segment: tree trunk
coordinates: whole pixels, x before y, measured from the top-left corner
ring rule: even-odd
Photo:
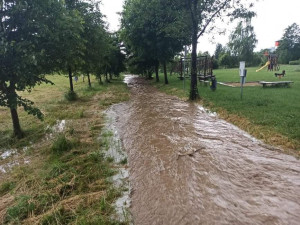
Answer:
[[[7,103],[8,103],[10,109],[13,126],[13,136],[18,138],[20,139],[24,137],[24,135],[21,129],[21,128],[17,111],[17,96],[15,84],[13,81],[10,84],[8,91],[9,98]]]
[[[159,82],[159,62],[157,61],[155,65],[156,81],[157,82]]]
[[[89,87],[91,87],[90,75],[89,72],[87,72],[88,82]]]
[[[17,110],[16,108],[10,108],[11,115],[13,124],[13,135],[18,138],[20,139],[24,137],[24,135],[21,129],[21,128],[18,115]]]
[[[105,75],[105,79],[107,83],[111,83],[110,82],[108,78],[108,73],[106,71]]]
[[[113,74],[109,73],[110,80],[114,79],[112,77],[112,75]]]
[[[148,79],[151,80],[152,78],[152,73],[150,69],[147,71],[147,73]]]
[[[190,100],[195,100],[200,98],[197,87],[197,46],[198,36],[197,38],[198,32],[198,22],[196,17],[192,18],[192,50],[191,61],[192,59],[191,66],[191,80],[190,97],[189,95]],[[195,14],[196,13],[197,3],[194,0],[193,5]]]
[[[69,67],[68,69],[69,73],[69,77],[70,87],[70,91],[73,92],[74,91],[72,77],[72,70],[70,66]]]
[[[163,64],[164,74],[165,84],[166,84],[170,83],[168,81],[167,72],[166,63],[164,60]]]
[[[101,74],[99,76],[99,84],[103,84]]]

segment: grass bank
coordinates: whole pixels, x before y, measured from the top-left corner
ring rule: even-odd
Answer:
[[[235,88],[221,85],[218,84],[216,92],[211,91],[209,87],[202,84],[198,84],[199,93],[202,99],[202,104],[214,111],[218,112],[220,117],[240,127],[259,139],[261,139],[270,144],[280,146],[286,149],[293,149],[298,155],[300,151],[300,93],[300,66],[281,65],[281,70],[286,70],[286,76],[281,79],[283,81],[294,81],[290,88],[262,88],[262,86],[244,87],[243,99],[241,101],[240,92],[240,88],[236,87]],[[189,90],[190,80],[186,80],[185,89],[183,81],[179,80],[176,74],[169,77],[170,84],[168,85],[153,82],[153,84],[161,90],[169,94],[177,96],[186,100]],[[273,72],[268,72],[264,70],[257,73],[254,71],[258,68],[248,68],[247,82],[254,81],[279,81],[279,78],[275,77]],[[239,82],[239,74],[238,69],[221,69],[213,71],[216,75],[218,82]]]
[[[40,121],[19,109],[21,125],[26,135],[25,139],[19,140],[11,139],[12,127],[9,111],[5,108],[0,108],[0,150],[14,149],[14,155],[4,159],[0,159],[0,166],[10,166],[12,161],[15,162],[13,168],[6,173],[0,172],[0,221],[5,224],[126,224],[126,222],[120,222],[112,218],[114,211],[113,203],[121,194],[122,190],[116,189],[108,178],[115,174],[115,169],[118,165],[113,164],[111,158],[106,158],[103,151],[108,147],[107,138],[100,134],[105,122],[102,112],[112,104],[128,100],[129,96],[129,91],[121,79],[115,79],[110,84],[99,85],[94,80],[92,89],[87,87],[87,82],[79,81],[73,85],[79,100],[71,102],[65,100],[64,94],[68,89],[68,79],[63,76],[48,76],[56,85],[42,85],[37,87],[30,93],[22,93],[23,96],[34,101],[37,107],[41,109],[45,116],[45,121]]]

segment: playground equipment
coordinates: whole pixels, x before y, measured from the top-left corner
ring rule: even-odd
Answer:
[[[201,56],[197,57],[197,76],[199,80],[200,81],[204,81],[209,80],[214,77],[215,77],[213,74],[213,57],[205,56]],[[178,74],[180,75],[179,78],[183,80],[185,78],[190,78],[191,72],[191,58],[184,57],[180,59],[179,64],[180,73]]]
[[[266,67],[268,67],[268,71],[274,71],[272,70],[279,71],[280,67],[278,63],[278,56],[275,54],[269,54],[267,51],[265,54],[268,58],[268,60],[264,66],[257,70],[255,71],[258,72],[260,71]]]
[[[285,70],[283,70],[282,73],[275,73],[275,76],[279,78],[280,79],[285,76]]]
[[[278,63],[278,56],[276,54],[270,53],[269,55],[269,51],[267,51],[263,54],[268,57],[267,58],[268,60],[266,64],[257,70],[255,71],[258,72],[265,68],[266,67],[268,67],[268,71],[274,71],[272,70],[279,71],[280,69],[280,67]],[[275,44],[275,48],[276,48],[280,45],[280,41],[276,41]],[[276,74],[275,75],[276,77]]]
[[[276,70],[274,71],[279,71],[280,68],[278,64],[278,56],[275,54],[269,54],[268,56],[268,60],[270,63],[268,67],[268,71],[271,71]]]
[[[268,62],[263,66],[257,70],[255,71],[257,72],[261,71],[261,70],[270,65],[270,61],[266,61]]]
[[[213,57],[210,57],[206,55],[207,56],[201,56],[197,57],[197,76],[198,80],[207,84],[209,83],[210,88],[214,91],[216,90],[217,82],[215,75],[213,73]],[[190,79],[191,75],[191,58],[186,57],[182,57],[179,61],[175,62],[172,66],[172,72],[179,74],[178,78],[184,81],[183,83],[183,87],[185,90],[185,81],[186,79]]]

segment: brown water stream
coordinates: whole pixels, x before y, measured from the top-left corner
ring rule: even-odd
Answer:
[[[128,75],[125,80],[131,89],[132,95],[131,100],[127,103],[115,105],[110,109],[117,113],[116,125],[128,155],[130,174],[129,178],[132,190],[131,197],[132,201],[131,210],[135,224],[139,225],[170,224],[210,224],[300,224],[300,161],[291,156],[272,150],[243,131],[209,113],[198,105],[182,101],[177,98],[163,94],[147,84],[143,79]]]

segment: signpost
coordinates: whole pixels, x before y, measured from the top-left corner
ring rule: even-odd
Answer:
[[[245,61],[241,61],[240,64],[239,70],[240,76],[241,92],[241,100],[243,97],[243,87],[246,81],[247,70],[245,68]]]

